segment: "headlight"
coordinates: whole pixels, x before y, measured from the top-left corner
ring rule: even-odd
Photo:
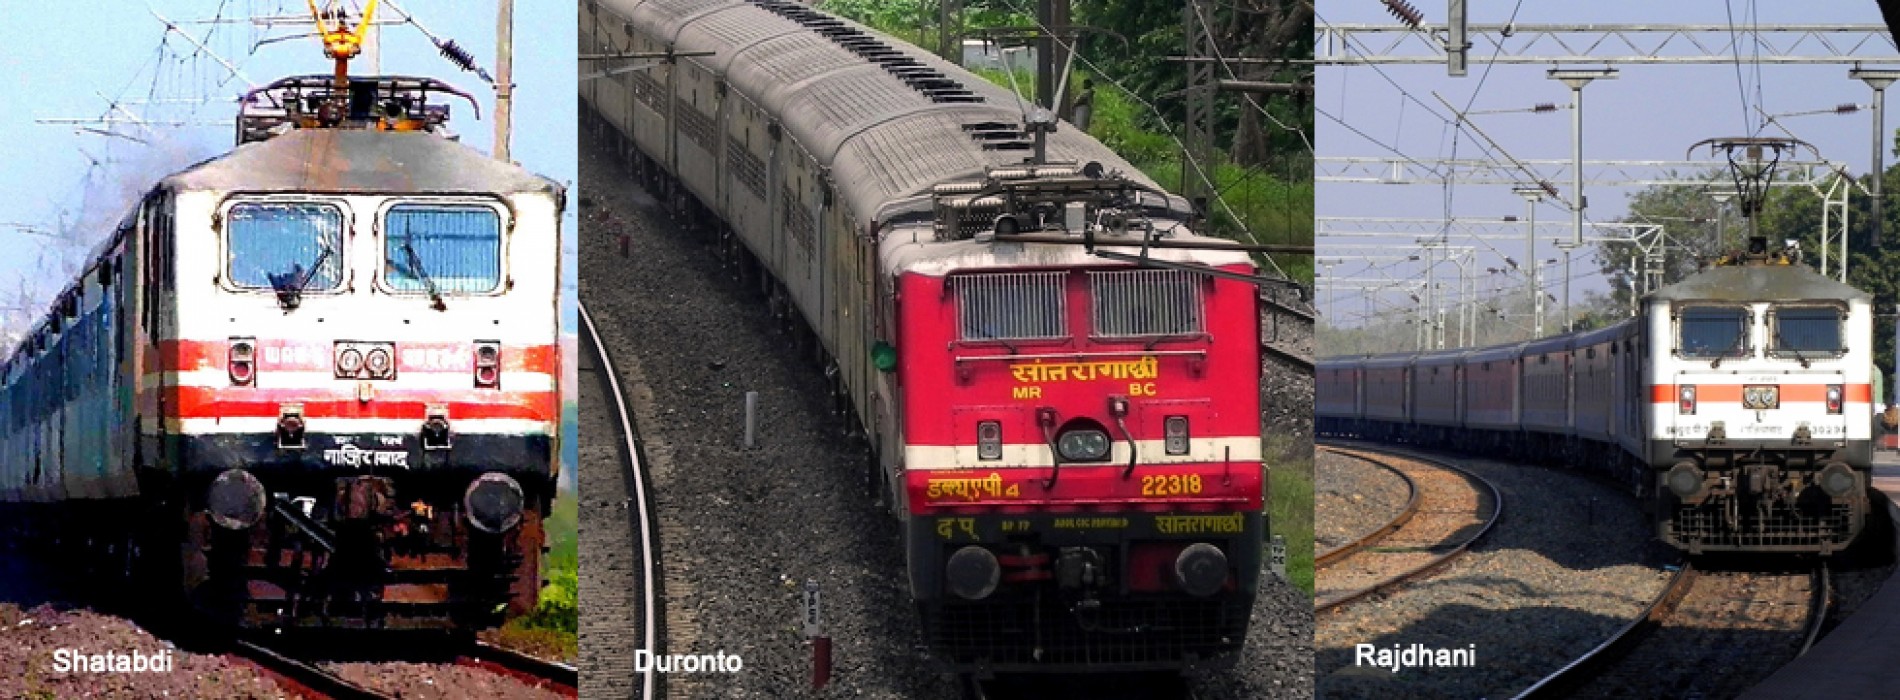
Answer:
[[[372,377],[384,377],[391,373],[393,360],[389,351],[380,347],[371,350],[366,356],[365,363]]]
[[[207,492],[207,510],[213,522],[222,527],[233,530],[243,530],[252,527],[263,517],[266,505],[264,488],[257,478],[245,470],[235,468],[226,470],[213,480]]]
[[[346,348],[339,353],[336,360],[338,375],[346,377],[354,377],[362,367],[363,361],[363,354],[355,348]]]
[[[1753,410],[1759,410],[1774,409],[1779,407],[1778,386],[1774,385],[1752,386],[1744,387],[1743,403],[1745,408]]]
[[[972,545],[963,547],[950,556],[945,567],[946,583],[952,593],[966,600],[981,600],[994,592],[1000,580],[1000,562],[993,553],[983,547]]]
[[[1686,502],[1693,503],[1701,501],[1698,497],[1704,489],[1704,473],[1692,462],[1685,461],[1675,464],[1667,473],[1665,479],[1668,488],[1682,500]]]
[[[1818,475],[1818,483],[1828,495],[1835,498],[1841,498],[1849,495],[1857,485],[1858,481],[1851,467],[1841,462],[1831,462]]]
[[[1107,433],[1097,430],[1086,429],[1067,431],[1058,440],[1058,451],[1065,460],[1076,461],[1097,461],[1107,458],[1111,443]]]
[[[498,534],[515,527],[521,520],[525,499],[522,489],[513,478],[498,472],[488,472],[475,479],[467,489],[464,499],[465,514],[471,525],[484,532]]]
[[[1176,583],[1191,596],[1206,597],[1218,592],[1226,583],[1228,576],[1228,562],[1223,552],[1216,546],[1206,543],[1195,543],[1185,548],[1177,557],[1175,564]]]

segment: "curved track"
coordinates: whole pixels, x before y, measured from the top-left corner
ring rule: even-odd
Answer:
[[[1784,663],[1806,653],[1817,638],[1831,604],[1831,577],[1825,564],[1817,565],[1804,573],[1702,572],[1686,562],[1644,613],[1609,638],[1516,696],[1520,700],[1567,697],[1726,697],[1738,694]],[[1796,606],[1806,609],[1800,625],[1784,625],[1781,631],[1766,630],[1759,624]],[[1722,671],[1737,666],[1751,667],[1754,675]],[[1747,662],[1738,664],[1730,657],[1745,653]],[[1804,576],[1808,582],[1804,590],[1793,583]]]
[[[641,601],[639,621],[644,648],[657,656],[663,653],[660,643],[659,592],[660,585],[657,532],[642,447],[625,394],[609,353],[597,334],[592,316],[583,302],[579,307],[581,343],[594,362],[604,396],[611,401],[624,457],[624,477],[629,500],[628,515],[639,548]],[[652,699],[663,697],[658,675],[650,665],[646,671],[638,671],[639,698]]]
[[[1326,591],[1325,574],[1315,605],[1317,613],[1331,611],[1419,580],[1459,557],[1494,528],[1503,511],[1503,496],[1494,484],[1447,462],[1415,455],[1396,453],[1359,446],[1350,449],[1324,444],[1319,449],[1372,462],[1401,473],[1413,488],[1413,497],[1398,519],[1365,538],[1327,553],[1328,561],[1316,566],[1337,571],[1330,578],[1351,580],[1346,591]],[[1387,546],[1370,547],[1379,541]],[[1486,497],[1490,505],[1486,514]]]
[[[1404,483],[1408,492],[1408,498],[1406,503],[1392,520],[1376,530],[1352,541],[1317,555],[1315,559],[1315,567],[1323,569],[1358,551],[1383,539],[1406,524],[1417,512],[1420,500],[1420,493],[1417,485],[1412,478],[1403,471],[1382,462],[1353,456],[1398,476]]]

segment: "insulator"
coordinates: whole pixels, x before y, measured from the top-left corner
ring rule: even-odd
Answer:
[[[1834,111],[1839,114],[1848,114],[1857,112],[1860,108],[1859,104],[1845,103],[1837,106]]]
[[[473,71],[477,69],[473,55],[465,49],[459,46],[453,39],[436,43],[442,55],[449,61],[465,71]]]
[[[1553,103],[1539,103],[1532,108],[1532,112],[1539,113],[1554,112],[1559,108]]]
[[[1390,13],[1413,28],[1418,30],[1423,22],[1423,16],[1417,8],[1404,0],[1383,0],[1384,4]]]

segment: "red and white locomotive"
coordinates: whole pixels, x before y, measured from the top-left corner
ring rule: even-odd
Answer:
[[[761,270],[775,303],[797,310],[816,335],[836,391],[848,400],[876,455],[872,482],[903,524],[910,588],[933,652],[961,668],[1163,667],[1239,649],[1262,571],[1263,495],[1259,422],[1256,288],[1218,275],[1252,273],[1251,260],[1230,243],[1189,233],[1190,209],[1086,134],[1026,124],[1012,94],[926,52],[791,1],[592,0],[580,3],[583,52],[674,52],[680,60],[582,83],[582,97],[662,201],[717,232],[746,270]],[[1094,246],[1141,247],[1154,269],[1091,255]]]
[[[1705,270],[1645,297],[1635,318],[1604,328],[1495,347],[1324,359],[1318,364],[1316,413],[1321,434],[1404,442],[1563,463],[1598,470],[1631,485],[1654,515],[1661,541],[1692,553],[1724,551],[1831,553],[1844,548],[1860,534],[1870,505],[1866,490],[1871,459],[1873,346],[1870,296],[1769,250],[1761,238],[1735,264]]]
[[[530,608],[538,595],[541,522],[553,495],[560,414],[557,298],[562,188],[554,182],[492,159],[447,137],[448,106],[431,101],[455,89],[429,79],[324,76],[284,79],[245,97],[235,150],[165,178],[152,187],[0,369],[0,505],[17,537],[43,535],[141,582],[153,594],[178,593],[221,622],[260,628],[470,629],[497,624],[503,607]]]

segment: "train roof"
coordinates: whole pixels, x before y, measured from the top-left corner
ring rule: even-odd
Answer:
[[[1012,93],[940,57],[856,23],[819,13],[799,3],[770,0],[609,0],[603,5],[660,33],[679,52],[712,52],[712,56],[681,58],[720,73],[732,88],[774,115],[819,164],[828,170],[841,198],[861,219],[887,221],[898,214],[929,210],[932,185],[982,177],[986,167],[1021,165],[1030,151],[993,147],[999,142],[1030,137],[1008,133],[1022,128],[1023,115]],[[1186,216],[1190,211],[1185,199],[1170,194],[1114,152],[1065,122],[1046,140],[1050,162],[1099,163],[1157,194],[1167,208]]]
[[[1653,292],[1650,299],[1672,301],[1760,302],[1769,301],[1818,300],[1868,301],[1872,298],[1865,292],[1820,274],[1807,265],[1755,265],[1718,267],[1703,271]]]
[[[178,190],[273,192],[468,194],[559,193],[562,185],[515,165],[499,162],[471,147],[430,133],[324,129],[297,129],[264,141],[249,143],[163,179],[160,186]]]

